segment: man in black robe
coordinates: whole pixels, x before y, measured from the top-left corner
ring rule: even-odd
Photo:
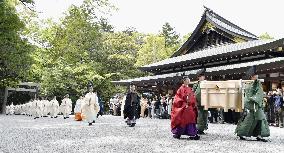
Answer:
[[[130,86],[130,90],[126,97],[124,108],[124,119],[127,119],[126,122],[130,127],[134,127],[136,123],[136,119],[139,119],[140,117],[140,98],[136,92],[135,89],[135,85],[131,83]]]

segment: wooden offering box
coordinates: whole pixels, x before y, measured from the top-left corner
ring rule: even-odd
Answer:
[[[202,81],[200,85],[201,89],[201,105],[205,107],[203,108],[208,111],[208,108],[223,108],[226,113],[229,109],[233,109],[237,112],[241,112],[243,110],[244,106],[242,102],[242,89],[243,85],[242,84],[242,80],[231,80],[227,81]]]

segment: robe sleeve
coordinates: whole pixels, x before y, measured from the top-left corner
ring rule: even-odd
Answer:
[[[96,93],[96,99],[97,109],[98,113],[100,110],[99,99]]]
[[[125,106],[130,105],[130,96],[129,92],[126,96],[125,101]]]
[[[261,84],[259,81],[258,84],[255,88],[257,89],[253,89],[258,91],[253,95],[249,99],[252,101],[256,104],[257,104],[258,107],[262,108],[263,106],[263,90],[261,86]]]
[[[192,91],[195,92],[197,87],[197,83],[195,83],[194,85],[193,83]]]
[[[175,96],[173,105],[176,107],[180,108],[181,107],[186,104],[186,98],[188,93],[187,92],[185,88],[183,87],[185,86],[181,86],[177,91],[177,92]]]
[[[195,94],[196,102],[198,106],[201,106],[201,90],[200,85],[201,84],[198,83],[194,84],[193,89],[193,90]]]
[[[137,95],[137,104],[139,107],[140,103],[141,97]]]
[[[90,105],[89,97],[89,93],[88,92],[85,96],[84,101],[85,105]]]

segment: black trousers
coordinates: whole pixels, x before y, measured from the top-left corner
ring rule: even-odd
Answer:
[[[212,123],[213,123],[215,119],[215,122],[218,122],[218,110],[215,108],[209,108],[208,110],[210,111],[211,115],[211,117],[209,117],[209,122]]]

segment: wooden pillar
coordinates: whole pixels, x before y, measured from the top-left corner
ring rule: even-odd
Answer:
[[[220,34],[219,39],[219,44],[222,45],[224,43],[223,38]]]
[[[211,31],[210,34],[210,46],[214,46],[215,45],[213,41],[214,40],[215,32]]]
[[[204,48],[208,47],[207,46],[208,39],[208,35],[209,34],[205,33],[205,38],[203,44],[204,42],[203,47]]]
[[[271,81],[266,81],[265,84],[267,88],[268,91],[271,91],[272,90]],[[269,78],[270,76],[270,74],[266,74],[266,78]]]
[[[5,114],[6,112],[6,107],[8,95],[8,87],[6,87],[5,90],[4,96],[4,100],[2,106],[2,110],[1,108],[2,112],[0,113]]]
[[[220,36],[217,32],[217,34],[215,34],[215,44],[218,45],[219,45],[219,40]]]

